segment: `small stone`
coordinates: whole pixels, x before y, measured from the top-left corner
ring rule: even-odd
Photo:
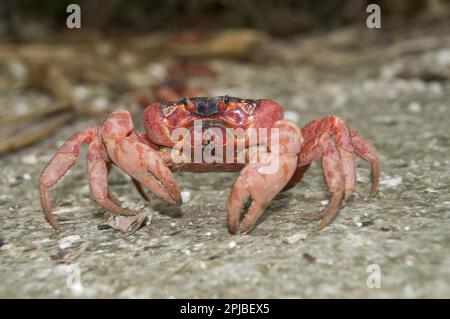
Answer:
[[[321,203],[322,206],[324,206],[328,205],[329,201],[330,200],[322,200]]]
[[[191,197],[191,192],[187,190],[183,190],[185,191],[181,191],[182,202],[185,203],[189,202],[189,201]]]
[[[315,262],[317,258],[313,256],[308,253],[304,253],[303,255],[303,259],[304,258],[310,263],[315,263]]]
[[[31,179],[31,175],[27,173],[26,173],[22,175],[22,179],[26,181],[30,181]]]
[[[388,188],[393,188],[398,186],[402,184],[403,180],[401,176],[394,176],[396,177],[392,177],[384,179],[380,182],[380,184]]]
[[[72,235],[63,238],[58,242],[59,246],[60,249],[63,250],[71,247],[73,243],[81,239],[79,235]]]
[[[422,107],[421,109],[421,105],[417,102],[411,102],[408,106],[408,110],[412,113],[421,113]]]
[[[299,233],[283,238],[283,243],[288,244],[292,244],[296,243],[301,240],[305,240],[307,237],[307,233],[305,233],[301,232],[303,233]]]
[[[234,241],[230,241],[228,244],[228,249],[230,249],[230,250],[235,248],[237,247],[237,243]]]
[[[406,231],[409,231],[410,230],[410,226],[408,226],[404,227],[405,232]]]
[[[22,157],[21,160],[23,164],[30,165],[34,165],[38,164],[38,159],[36,155],[34,154],[29,154],[27,155]]]
[[[356,223],[358,227],[366,227],[371,225],[375,223],[373,221],[369,220],[370,221],[365,221]]]

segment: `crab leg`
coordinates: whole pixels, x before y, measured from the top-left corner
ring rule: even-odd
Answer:
[[[363,159],[371,164],[372,176],[372,186],[371,191],[369,197],[373,197],[376,195],[378,188],[380,176],[380,163],[378,153],[373,145],[369,142],[363,137],[362,137],[360,133],[355,130],[351,129],[351,136],[352,144],[357,155]]]
[[[106,161],[108,159],[105,148],[98,135],[89,146],[88,155],[88,164],[89,186],[91,195],[98,204],[114,214],[130,216],[138,214],[137,212],[129,209],[122,208],[120,200],[115,196],[113,195],[108,186],[108,177],[109,169]]]
[[[330,201],[326,208],[320,212],[307,216],[308,219],[322,219],[316,229],[319,230],[329,224],[335,216],[338,208],[342,201],[347,198],[354,190],[356,183],[356,166],[354,153],[372,164],[372,187],[371,196],[375,196],[378,185],[379,177],[379,162],[377,152],[373,146],[357,132],[348,128],[344,121],[335,116],[328,116],[320,120],[314,120],[303,128],[301,132],[306,141],[299,156],[299,161],[298,170],[315,160],[322,157],[322,164],[326,181],[331,195]]]
[[[322,159],[322,164],[326,181],[328,186],[329,191],[331,194],[331,198],[327,206],[321,211],[310,216],[310,219],[321,219],[321,222],[316,226],[316,230],[320,230],[331,222],[334,218],[343,199],[345,191],[345,180],[343,172],[343,167],[341,157],[334,141],[330,139],[325,142],[324,149],[324,153]]]
[[[52,213],[52,207],[50,194],[49,190],[60,180],[75,162],[79,154],[81,144],[84,143],[89,144],[98,133],[98,127],[90,127],[73,135],[60,147],[55,155],[47,165],[40,177],[40,189],[41,201],[44,213],[48,221],[55,229],[59,230],[59,226],[55,218]]]

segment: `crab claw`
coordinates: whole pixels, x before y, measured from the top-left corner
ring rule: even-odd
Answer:
[[[243,233],[247,233],[253,229],[258,219],[274,197],[284,188],[294,174],[297,164],[297,158],[294,154],[277,155],[277,159],[273,154],[269,154],[265,161],[253,164],[249,164],[242,170],[233,187],[228,202],[227,226],[230,233],[234,234],[238,232]],[[267,165],[272,165],[274,161],[278,161],[278,168],[275,172],[269,173],[264,173],[263,167]],[[252,202],[241,224],[240,223],[240,217],[246,201],[251,196]]]
[[[117,166],[139,183],[147,187],[160,198],[170,204],[177,205],[181,205],[182,201],[181,194],[174,177],[172,173],[156,150],[150,146],[142,142],[140,138],[133,128],[130,114],[125,111],[116,111],[109,116],[103,127],[103,137],[107,150],[109,156],[116,166]]]
[[[114,147],[115,153],[112,158],[115,164],[135,180],[149,189],[157,196],[161,199],[170,204],[177,205],[181,205],[182,201],[181,194],[174,177],[171,171],[165,164],[163,160],[159,154],[148,146],[142,143],[134,141],[132,140],[124,140]]]
[[[145,159],[146,167],[136,174],[132,175],[136,180],[151,189],[153,193],[166,202],[172,204],[180,206],[182,203],[182,197],[179,188],[171,171],[165,164],[160,155],[151,149],[150,149],[145,152]]]

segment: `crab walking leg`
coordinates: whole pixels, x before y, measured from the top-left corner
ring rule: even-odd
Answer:
[[[374,146],[363,137],[360,133],[355,130],[351,129],[351,141],[357,155],[363,159],[371,164],[372,176],[372,184],[371,191],[369,197],[374,197],[378,190],[379,181],[380,177],[380,165],[379,156],[377,151]]]
[[[108,189],[108,197],[115,203],[120,206],[122,205],[122,202],[113,194],[109,188]],[[112,166],[110,161],[108,160],[107,162],[106,160],[107,174],[109,176],[111,170],[111,166]],[[105,151],[106,153],[106,150]]]
[[[142,142],[139,136],[135,133],[130,114],[128,111],[115,111],[109,116],[104,123],[102,129],[102,137],[109,157],[113,162],[117,166],[139,183],[147,187],[160,198],[170,204],[177,205],[181,205],[181,193],[170,169],[165,165],[163,160],[159,154],[150,146]]]
[[[354,189],[356,184],[356,164],[354,156],[354,151],[353,146],[351,142],[350,132],[345,122],[340,119],[336,120],[336,145],[341,159],[342,165],[342,172],[344,176],[345,184],[345,190],[344,199],[346,199],[350,196]]]
[[[300,150],[302,142],[300,132],[293,124],[286,120],[282,120],[277,122],[274,127],[279,128],[279,147],[280,153],[269,153],[261,158],[259,163],[251,163],[244,167],[232,188],[228,202],[227,224],[229,232],[234,234],[238,232],[247,233],[253,229],[257,221],[272,200],[286,185],[291,179],[297,167],[297,155]],[[240,219],[245,201],[251,196],[252,202],[241,224]],[[279,163],[277,169],[272,172],[265,172],[264,167],[272,167],[275,162]]]
[[[79,154],[81,143],[89,144],[98,133],[98,127],[90,127],[73,135],[60,147],[55,155],[47,165],[40,177],[40,193],[43,210],[47,220],[55,229],[59,230],[58,222],[52,213],[52,207],[50,194],[49,190],[60,180],[76,161]]]
[[[331,194],[331,198],[327,206],[320,212],[316,214],[322,221],[316,226],[316,230],[320,230],[330,223],[335,218],[338,209],[343,199],[345,191],[345,180],[344,178],[342,161],[338,150],[335,143],[332,139],[328,139],[324,146],[324,153],[322,159],[322,164],[326,181],[328,186],[329,191]]]
[[[119,200],[113,195],[108,186],[108,170],[106,150],[99,137],[95,137],[93,141],[89,146],[88,155],[88,175],[90,192],[95,201],[101,206],[114,214],[130,216],[138,214],[137,212],[128,209],[122,208]]]
[[[335,217],[337,210],[343,199],[346,199],[354,190],[356,183],[356,167],[355,154],[370,162],[372,166],[372,189],[371,196],[375,195],[378,184],[380,170],[379,165],[378,154],[374,147],[357,132],[349,128],[344,121],[337,117],[332,115],[319,120],[315,120],[306,125],[301,131],[306,141],[299,156],[299,169],[304,166],[321,157],[323,166],[324,173],[330,192],[332,196],[328,205],[325,209],[320,212],[307,216],[306,219],[322,220],[317,227],[318,231],[325,226]]]

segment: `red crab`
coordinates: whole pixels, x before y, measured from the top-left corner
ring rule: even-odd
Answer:
[[[181,205],[182,201],[179,188],[171,172],[185,170],[201,172],[208,171],[241,171],[232,188],[228,201],[227,224],[230,233],[248,233],[253,228],[265,209],[277,194],[296,185],[314,160],[321,159],[325,177],[331,197],[329,202],[323,210],[307,217],[313,220],[320,220],[316,229],[322,229],[333,220],[340,205],[354,190],[356,182],[355,154],[371,164],[372,174],[371,198],[376,194],[380,175],[380,166],[378,154],[375,148],[355,130],[348,127],[342,119],[332,115],[311,122],[301,129],[291,122],[283,118],[283,109],[278,103],[267,99],[256,100],[222,96],[211,98],[184,98],[180,101],[150,104],[144,112],[145,133],[136,133],[129,111],[119,110],[111,113],[101,126],[93,126],[74,134],[62,145],[43,171],[40,180],[41,199],[46,218],[55,229],[59,229],[57,221],[53,215],[49,191],[76,161],[82,143],[89,144],[88,155],[88,173],[91,196],[98,204],[114,214],[133,215],[137,212],[122,207],[121,203],[111,192],[108,186],[108,174],[113,163],[131,177],[140,194],[147,199],[142,184],[168,204]],[[173,162],[172,151],[180,140],[179,136],[172,136],[175,129],[185,128],[192,132],[194,128],[194,121],[202,121],[204,127],[216,129],[225,133],[225,141],[212,141],[204,136],[200,140],[200,147],[206,147],[212,142],[224,147],[244,142],[245,150],[245,162],[228,161]],[[265,128],[269,130],[278,129],[279,137],[277,141],[262,138],[259,132],[257,140],[252,142],[248,133],[240,136],[227,134],[229,128]],[[258,158],[257,162],[249,162],[248,151],[254,147],[266,149],[267,154]],[[276,171],[271,173],[264,172],[263,167],[276,161],[278,165]],[[241,220],[241,215],[248,198],[252,200],[245,217]],[[279,151],[275,154],[272,142],[278,143]],[[190,138],[187,143],[193,148],[197,144]],[[236,151],[233,158],[238,158]]]

